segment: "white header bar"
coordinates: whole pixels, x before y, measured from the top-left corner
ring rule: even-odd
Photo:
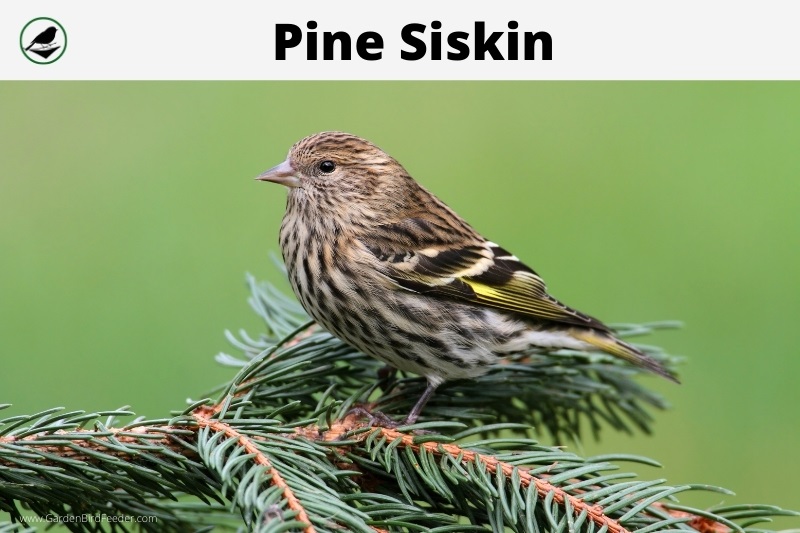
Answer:
[[[800,79],[800,30],[800,4],[795,0],[763,0],[759,2],[614,0],[608,1],[501,1],[406,0],[397,2],[351,0],[290,2],[242,0],[228,2],[143,0],[132,2],[40,0],[36,2],[3,2],[0,6],[0,80],[494,80],[759,79]],[[47,19],[26,25],[41,16],[54,20],[62,27],[51,42],[34,42],[51,24]],[[325,61],[325,33],[344,32],[328,47],[334,58]],[[286,37],[285,60],[278,60],[277,37]],[[38,62],[52,47],[58,60],[47,65]],[[316,36],[317,41],[316,60],[309,59],[309,42]],[[350,60],[342,60],[342,42],[349,39]],[[434,59],[436,33],[441,40],[441,60]],[[279,25],[293,25],[297,30],[278,32]],[[421,59],[403,59],[401,53],[422,55]],[[544,59],[548,36],[552,60]],[[66,32],[66,47],[58,40]],[[531,42],[526,59],[525,39]],[[310,20],[316,23],[314,31],[308,28]]]

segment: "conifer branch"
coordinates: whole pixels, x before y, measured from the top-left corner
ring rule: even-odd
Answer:
[[[316,533],[316,529],[312,525],[307,513],[292,490],[271,462],[266,454],[261,451],[253,440],[242,434],[228,424],[211,418],[219,409],[201,407],[194,410],[192,415],[200,428],[208,428],[213,431],[224,434],[227,438],[234,439],[238,446],[242,447],[245,452],[253,456],[253,460],[256,464],[265,466],[272,483],[281,490],[289,508],[297,513],[298,519],[307,525],[303,528],[303,533]]]
[[[541,500],[550,496],[556,503],[563,505],[568,501],[577,517],[584,514],[599,527],[613,533],[629,533],[618,521],[605,515],[603,507],[598,505],[589,505],[581,499],[569,494],[564,490],[509,463],[498,460],[495,456],[479,453],[457,445],[431,441],[419,441],[419,436],[384,427],[372,428],[366,432],[357,432],[365,425],[352,415],[348,415],[343,421],[338,421],[326,432],[321,436],[324,441],[333,442],[345,438],[348,433],[355,432],[356,441],[362,441],[376,433],[391,446],[399,441],[399,447],[407,447],[419,454],[422,447],[429,453],[437,456],[448,455],[454,460],[463,464],[479,462],[483,463],[490,474],[496,475],[499,469],[506,478],[517,479],[521,488],[533,485]],[[313,428],[306,428],[297,431],[306,436],[314,432]]]
[[[135,415],[126,409],[99,413],[68,412],[58,409],[0,420],[0,511],[11,518],[0,530],[23,531],[30,525],[20,507],[37,516],[69,517],[101,513],[111,518],[151,518],[136,525],[146,531],[175,531],[242,524],[256,531],[357,532],[510,530],[520,532],[610,531],[646,533],[669,530],[718,533],[756,531],[755,523],[795,513],[766,505],[735,505],[704,510],[680,506],[674,496],[688,490],[726,490],[700,485],[666,486],[662,480],[643,481],[616,470],[621,460],[655,464],[647,458],[624,456],[581,458],[558,447],[540,445],[531,438],[534,424],[546,429],[555,440],[577,436],[586,423],[596,436],[603,429],[650,431],[648,408],[662,408],[665,402],[633,381],[639,370],[620,365],[604,355],[565,351],[551,354],[526,354],[498,366],[477,382],[447,384],[433,397],[420,424],[398,428],[372,427],[354,406],[396,417],[404,416],[424,385],[423,380],[405,375],[377,377],[380,363],[360,354],[310,323],[300,308],[273,288],[250,279],[251,304],[264,321],[266,331],[255,339],[244,333],[227,335],[241,356],[219,354],[218,362],[238,369],[236,376],[208,399],[200,400],[165,419],[120,421]],[[113,526],[92,521],[65,523],[73,531],[95,531]],[[652,347],[649,354],[671,366],[675,359]],[[624,327],[628,333],[646,333],[658,325]]]

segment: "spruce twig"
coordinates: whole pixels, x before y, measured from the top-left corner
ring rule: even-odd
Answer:
[[[551,354],[526,354],[495,368],[480,381],[448,384],[431,401],[420,424],[392,429],[372,426],[353,406],[403,417],[424,385],[420,378],[405,376],[376,378],[380,363],[360,354],[310,323],[297,304],[267,285],[248,278],[252,306],[264,321],[266,331],[255,339],[243,332],[227,336],[242,355],[220,354],[216,360],[239,371],[209,399],[200,400],[168,418],[153,420],[138,419],[126,409],[98,413],[68,412],[58,409],[0,420],[0,508],[12,521],[0,524],[0,531],[26,531],[36,525],[30,515],[57,517],[72,531],[139,528],[146,531],[178,531],[245,526],[255,531],[354,532],[398,531],[650,532],[655,531],[756,532],[754,525],[775,516],[795,514],[769,505],[736,505],[701,511],[680,505],[675,495],[690,490],[729,491],[702,485],[666,486],[662,480],[642,481],[618,469],[620,461],[654,464],[650,459],[630,456],[583,458],[559,448],[539,444],[532,438],[534,425],[544,428],[557,440],[577,437],[585,425],[597,436],[603,429],[651,431],[648,409],[664,407],[664,400],[632,381],[639,370],[622,366],[604,355],[564,351]],[[662,324],[624,327],[628,333],[645,334]],[[650,355],[672,366],[674,358],[653,347]],[[105,521],[68,521],[69,517],[102,515]]]

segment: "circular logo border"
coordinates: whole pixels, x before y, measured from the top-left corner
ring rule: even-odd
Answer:
[[[39,17],[32,19],[25,24],[20,32],[19,38],[20,48],[25,58],[35,64],[42,65],[50,64],[54,63],[63,57],[67,49],[68,39],[67,33],[61,23],[54,19],[49,17]],[[62,32],[64,36],[64,41],[63,48],[60,54],[54,60],[38,61],[32,58],[26,53],[23,39],[23,35],[28,26],[39,20],[45,20],[53,22]]]

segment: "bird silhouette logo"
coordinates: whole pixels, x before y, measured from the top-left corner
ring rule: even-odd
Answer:
[[[66,48],[67,38],[64,28],[58,21],[47,17],[39,17],[28,22],[23,28],[20,34],[20,47],[24,55],[31,61],[38,64],[49,64],[58,60],[63,54]]]

